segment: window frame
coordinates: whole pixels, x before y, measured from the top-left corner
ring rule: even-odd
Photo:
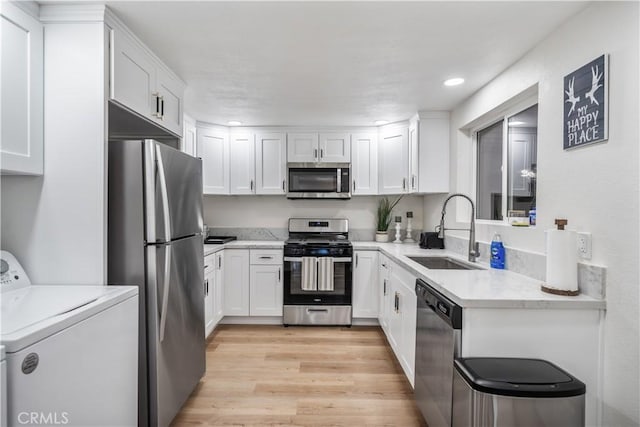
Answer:
[[[484,219],[477,218],[477,210],[474,218],[477,224],[498,225],[509,225],[509,219],[507,215],[508,199],[508,181],[509,175],[508,152],[509,148],[508,137],[508,122],[510,118],[538,104],[538,119],[539,117],[539,101],[537,95],[515,102],[508,103],[498,111],[483,118],[483,120],[469,130],[472,136],[472,177],[473,181],[472,186],[477,206],[478,188],[478,133],[503,120],[502,131],[503,138],[501,174],[502,183],[501,194],[502,192],[501,208],[502,220]],[[537,138],[538,132],[536,132],[536,145],[540,139]],[[537,198],[537,187],[536,189],[536,200]]]

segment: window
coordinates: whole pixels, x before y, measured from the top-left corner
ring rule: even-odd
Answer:
[[[509,216],[528,216],[528,211],[536,207],[537,149],[537,124],[538,108],[536,104],[514,114],[508,114],[502,117],[498,121],[480,129],[476,133],[476,189],[477,219],[502,221]]]

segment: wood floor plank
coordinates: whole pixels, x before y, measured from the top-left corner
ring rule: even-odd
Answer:
[[[207,372],[174,421],[173,426],[413,426],[426,426],[414,402],[413,392],[390,348],[382,331],[377,327],[298,327],[231,325],[220,325],[208,341],[206,354]]]

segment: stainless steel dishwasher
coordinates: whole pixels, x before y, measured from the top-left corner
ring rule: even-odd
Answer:
[[[417,279],[415,288],[417,297],[417,319],[416,342],[415,371],[415,386],[414,393],[417,405],[421,411],[429,427],[450,427],[452,423],[452,409],[454,358],[460,355],[462,320],[462,308],[438,292],[424,280]]]

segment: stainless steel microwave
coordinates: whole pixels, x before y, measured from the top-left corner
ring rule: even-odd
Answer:
[[[348,199],[351,197],[350,188],[350,163],[288,163],[287,167],[288,185],[287,198],[292,199],[314,199],[318,198],[339,199]]]

